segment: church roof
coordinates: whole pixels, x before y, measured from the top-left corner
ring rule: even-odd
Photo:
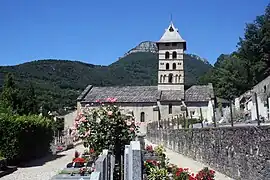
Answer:
[[[184,92],[182,91],[172,90],[168,90],[166,91],[160,91],[161,95],[160,96],[160,100],[163,101],[180,101],[184,99]]]
[[[159,97],[160,96],[156,86],[114,86],[110,87],[91,87],[88,91],[85,95],[81,95],[78,100],[80,100],[88,102],[96,102],[96,100],[105,100],[108,98],[117,98],[117,102],[156,102]]]
[[[214,98],[214,92],[213,87],[211,83],[207,84],[209,85],[194,85],[190,87],[190,88],[185,91],[185,102],[201,102],[208,101]]]
[[[136,103],[145,102],[154,103],[158,101],[180,101],[184,100],[190,102],[198,102],[209,101],[211,96],[213,99],[214,95],[212,84],[207,85],[195,85],[186,90],[185,94],[181,91],[174,90],[168,91],[170,90],[164,91],[159,91],[157,86],[122,86],[100,87],[94,87],[91,85],[87,86],[87,87],[77,99],[79,101],[91,103],[97,100],[105,100],[108,98],[117,98],[117,102],[128,103]]]
[[[181,42],[185,43],[187,42],[183,39],[182,38],[179,33],[177,28],[175,28],[172,22],[171,22],[169,26],[165,31],[165,32],[161,38],[157,43],[164,43],[177,42]]]

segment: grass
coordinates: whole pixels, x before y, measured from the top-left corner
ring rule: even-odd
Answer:
[[[5,158],[0,156],[0,160],[4,159]]]

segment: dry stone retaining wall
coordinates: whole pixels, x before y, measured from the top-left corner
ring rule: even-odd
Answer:
[[[270,179],[270,126],[254,127],[255,126],[237,127],[207,128],[197,129],[191,129],[157,130],[156,125],[154,124],[149,124],[147,132],[147,139],[156,144],[161,144],[174,151],[194,159],[205,164],[207,164],[211,167],[235,179],[255,180]]]

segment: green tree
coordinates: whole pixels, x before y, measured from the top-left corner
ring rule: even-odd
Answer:
[[[232,99],[236,96],[238,96],[251,88],[266,77],[270,75],[270,4],[266,7],[265,15],[257,16],[255,21],[246,25],[244,37],[239,40],[238,46],[238,50],[229,55],[221,54],[214,65],[213,69],[200,78],[200,83],[207,83],[212,82],[214,86],[215,92],[217,96],[227,99]]]
[[[19,97],[20,103],[20,107],[18,109],[18,113],[21,114],[37,114],[38,112],[37,100],[36,97],[35,90],[32,84],[30,84],[26,89],[22,90],[20,90]]]
[[[226,99],[232,99],[244,92],[247,88],[247,77],[245,68],[243,66],[243,61],[236,57],[230,56],[228,56],[224,58],[224,59],[220,64],[218,68],[216,68],[214,72],[214,76],[217,80],[214,85],[216,90],[216,94],[220,97],[222,97]]]
[[[8,109],[8,108],[16,112],[20,103],[19,101],[18,94],[18,90],[15,85],[14,79],[12,74],[9,73],[5,78],[4,83],[4,84],[1,95],[1,103],[3,107],[4,108]]]

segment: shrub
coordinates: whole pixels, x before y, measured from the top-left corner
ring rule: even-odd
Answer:
[[[120,111],[119,107],[113,104],[116,99],[112,98],[108,98],[107,103],[105,104],[100,104],[100,106],[95,108],[91,107],[86,108],[83,113],[78,116],[75,121],[75,127],[79,137],[85,141],[84,145],[87,147],[93,148],[96,152],[100,153],[104,149],[108,149],[113,151],[116,156],[116,160],[119,160],[120,155],[123,151],[125,146],[126,145],[135,138],[136,134],[138,131],[138,123],[136,123],[134,118],[132,114],[125,114]]]
[[[1,143],[0,149],[1,155],[5,157],[9,160],[13,162],[25,161],[34,158],[40,157],[47,154],[50,149],[50,143],[52,142],[53,138],[52,124],[51,120],[35,115],[25,116],[12,115],[8,115],[3,112],[0,116],[0,145]]]

